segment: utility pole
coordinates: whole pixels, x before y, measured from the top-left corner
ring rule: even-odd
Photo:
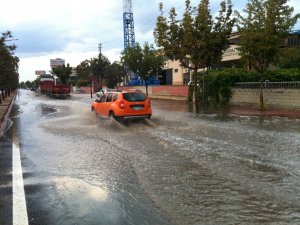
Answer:
[[[101,69],[102,71],[102,43],[100,43],[98,44],[99,54],[99,75],[100,87],[100,91],[103,87],[102,86],[102,77],[103,75]]]

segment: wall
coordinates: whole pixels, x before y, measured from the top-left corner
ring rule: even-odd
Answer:
[[[274,88],[270,89],[264,89],[264,99],[265,105],[268,109],[268,107],[273,108],[279,108],[300,109],[300,89]],[[249,105],[258,106],[259,104],[259,89],[249,89],[235,88],[234,90],[233,88],[233,93],[232,97],[230,101],[230,104],[235,105]]]
[[[264,98],[265,104],[267,108],[277,108],[300,109],[300,89],[276,88],[270,89],[264,89]],[[169,99],[178,100],[182,100],[186,101],[188,94],[188,85],[162,85],[158,86],[148,86],[148,93],[151,98]],[[232,105],[259,106],[259,89],[234,88],[232,97],[229,103]],[[122,86],[117,88],[122,90],[135,89],[141,90],[142,92],[146,93],[145,86]],[[90,87],[81,87],[86,93],[90,93]]]
[[[176,96],[187,97],[188,95],[188,86],[186,85],[167,86],[166,86],[163,85],[159,86],[152,86],[152,95],[162,96],[166,95],[167,96]]]
[[[79,88],[84,92],[82,93],[90,93],[91,91],[91,87],[83,87]]]
[[[125,90],[136,89],[142,91],[144,93],[146,93],[146,87],[144,86],[122,86],[118,87],[118,89]],[[148,95],[152,95],[152,86],[148,86]]]
[[[187,100],[188,92],[188,86],[186,85],[161,85],[157,86],[148,86],[148,95],[153,98],[171,99],[178,100]],[[119,89],[124,90],[132,89],[136,89],[140,90],[145,93],[146,93],[145,86],[131,86],[133,87],[125,86],[121,86],[123,87],[119,87]]]

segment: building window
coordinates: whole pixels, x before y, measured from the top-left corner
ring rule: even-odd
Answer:
[[[174,69],[174,72],[177,73],[178,73],[178,69]]]

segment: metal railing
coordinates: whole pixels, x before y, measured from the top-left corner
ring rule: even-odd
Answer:
[[[296,89],[300,88],[300,81],[286,82],[269,82],[267,79],[264,83],[263,81],[263,87],[266,88],[287,88]],[[245,88],[256,89],[260,87],[260,82],[237,82],[236,84],[235,82],[234,88]]]

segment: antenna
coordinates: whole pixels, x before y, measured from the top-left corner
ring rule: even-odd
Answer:
[[[134,24],[132,6],[132,1],[130,0],[123,0],[123,19],[124,37],[124,49],[126,49],[130,46],[135,46],[135,41]]]

